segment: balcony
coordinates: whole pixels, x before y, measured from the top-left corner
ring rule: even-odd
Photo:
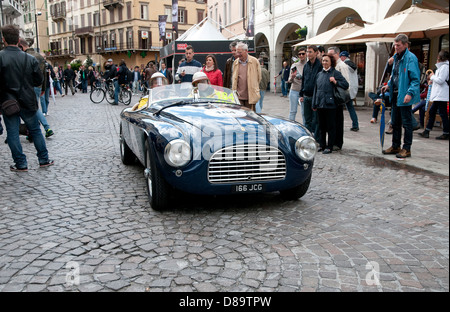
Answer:
[[[19,1],[17,0],[4,0],[2,4],[3,12],[4,15],[6,16],[10,16],[13,18],[23,15],[23,12],[22,7]]]
[[[64,21],[66,18],[66,11],[64,10],[56,10],[52,12],[51,13],[51,18],[56,22],[60,21]]]
[[[93,37],[94,35],[94,27],[92,26],[85,26],[87,27],[82,27],[75,29],[75,36],[80,37]]]
[[[117,7],[123,7],[124,5],[124,0],[103,0],[103,5],[106,9],[111,10]]]
[[[70,51],[67,49],[57,49],[48,51],[45,52],[47,59],[70,58],[76,57],[74,56],[76,55],[72,52],[74,51]]]

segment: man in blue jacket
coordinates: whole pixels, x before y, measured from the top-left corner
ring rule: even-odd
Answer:
[[[383,154],[395,154],[397,158],[402,158],[411,157],[411,148],[413,137],[413,126],[411,110],[412,104],[420,102],[420,71],[417,57],[413,53],[408,50],[409,38],[404,34],[399,34],[394,40],[394,45],[396,53],[394,56],[394,62],[391,77],[387,86],[383,86],[383,93],[390,89],[390,100],[392,107],[391,117],[393,130],[392,146],[383,152]],[[402,124],[405,131],[403,148],[401,148]]]

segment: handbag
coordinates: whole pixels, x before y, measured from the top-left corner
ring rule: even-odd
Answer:
[[[20,104],[18,100],[16,99],[10,99],[1,103],[1,109],[4,115],[7,116],[11,116],[20,112]],[[26,72],[25,71],[26,64],[27,58],[26,52],[24,52],[25,54],[25,59],[22,68],[22,73]],[[19,98],[22,93],[22,90],[23,84],[21,84],[19,92]]]
[[[2,111],[5,116],[11,116],[20,112],[20,107],[19,102],[15,99],[9,99],[11,100],[7,100],[2,103],[1,106]]]
[[[333,97],[334,95],[335,102],[338,106],[342,106],[344,105],[351,100],[350,95],[348,89],[344,89],[336,84],[334,84],[333,91]],[[333,76],[334,78],[334,74],[333,72]]]

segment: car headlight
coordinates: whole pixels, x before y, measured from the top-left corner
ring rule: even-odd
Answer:
[[[175,167],[181,167],[187,164],[191,159],[191,148],[189,144],[185,141],[180,139],[176,139],[168,143],[165,149],[165,154],[164,156],[166,161],[170,166]]]
[[[314,159],[316,153],[317,147],[316,141],[311,137],[309,136],[305,136],[300,138],[296,141],[295,147],[295,151],[298,157],[305,161],[310,161]]]

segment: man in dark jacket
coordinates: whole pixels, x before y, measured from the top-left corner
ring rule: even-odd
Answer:
[[[73,85],[75,77],[75,74],[73,70],[72,69],[70,64],[67,64],[67,68],[64,70],[63,74],[63,78],[65,82],[65,95],[67,95],[68,88],[69,86],[72,93],[73,96],[75,93],[75,91]]]
[[[312,110],[312,102],[316,81],[316,77],[318,73],[322,70],[322,65],[319,59],[317,58],[318,54],[318,49],[316,45],[312,45],[307,47],[307,54],[308,60],[303,69],[302,82],[302,88],[300,92],[300,100],[303,104],[304,108],[304,115],[305,117],[304,124],[310,132],[314,134],[315,139],[318,141],[320,137],[318,124],[317,113]]]
[[[87,93],[88,80],[88,76],[89,72],[88,71],[84,65],[83,64],[80,68],[80,78],[82,89],[82,93]]]
[[[34,89],[42,84],[43,80],[43,76],[36,58],[20,50],[18,46],[19,38],[19,28],[13,25],[5,25],[2,29],[3,38],[2,39],[6,47],[0,53],[0,104],[7,100],[18,100],[20,105],[20,112],[6,117],[3,110],[5,126],[7,133],[7,142],[12,154],[15,165],[9,167],[11,171],[27,171],[28,167],[26,155],[23,152],[19,137],[19,132],[20,118],[24,121],[34,141],[34,145],[36,149],[40,167],[45,167],[53,165],[53,161],[49,159],[45,140],[42,134],[36,114],[38,107],[36,96]]]

